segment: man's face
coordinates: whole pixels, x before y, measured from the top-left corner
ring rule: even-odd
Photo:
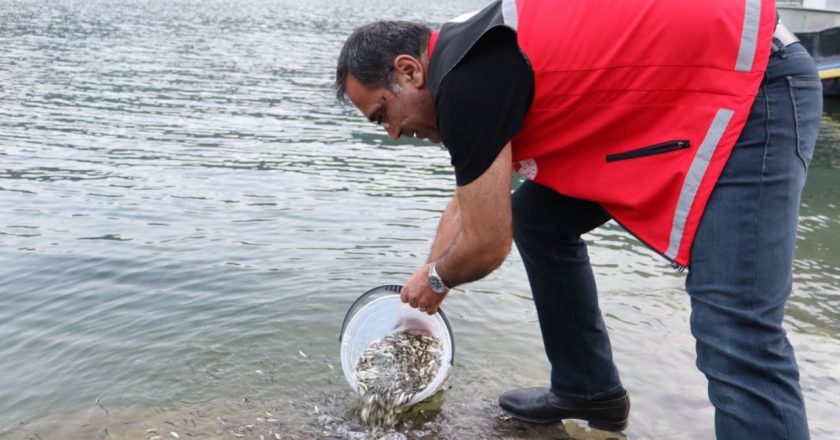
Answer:
[[[395,71],[395,86],[393,91],[384,87],[372,88],[361,83],[349,74],[345,86],[347,95],[351,102],[372,122],[383,126],[391,139],[396,140],[402,136],[410,138],[415,137],[429,140],[436,143],[440,142],[431,94],[425,84],[423,65],[413,58],[418,63],[414,66],[398,65]]]

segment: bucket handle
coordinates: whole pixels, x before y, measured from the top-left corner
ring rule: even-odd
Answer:
[[[364,293],[355,300],[345,315],[339,336],[339,342],[342,342],[344,332],[348,322],[349,318],[362,301],[373,294],[382,289],[393,294],[400,294],[402,287],[401,285],[383,285],[371,289]],[[450,360],[450,364],[454,366],[455,342],[449,321],[442,309],[439,307],[438,312],[445,323],[449,334],[452,347],[452,351]]]

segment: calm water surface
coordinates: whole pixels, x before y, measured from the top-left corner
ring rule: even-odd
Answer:
[[[87,1],[5,1],[0,4],[0,372],[0,438],[148,438],[156,435],[244,438],[364,438],[353,413],[355,402],[340,374],[337,335],[344,312],[355,297],[372,286],[402,282],[425,259],[439,214],[455,186],[445,150],[429,144],[394,143],[352,109],[337,106],[330,88],[336,54],[351,28],[375,18],[406,18],[436,24],[483,5],[480,0],[431,1],[422,9],[405,0]],[[617,363],[634,402],[627,439],[711,439],[713,411],[705,396],[705,379],[695,368],[682,275],[611,223],[588,237]],[[489,278],[454,291],[444,305],[456,332],[459,353],[448,391],[409,417],[400,430],[410,438],[610,438],[572,423],[535,429],[505,419],[494,404],[498,394],[509,387],[547,384],[548,372],[535,312],[520,259],[514,251],[505,265]],[[785,322],[798,356],[814,439],[835,439],[840,380],[840,104],[830,101],[804,199],[795,272],[796,283]]]

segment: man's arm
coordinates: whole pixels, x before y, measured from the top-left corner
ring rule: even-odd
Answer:
[[[509,253],[512,241],[511,184],[511,147],[509,142],[498,155],[489,168],[479,177],[468,184],[457,188],[455,197],[442,217],[432,252],[433,259],[447,243],[452,243],[439,256],[416,271],[405,284],[401,296],[404,301],[431,314],[435,313],[446,296],[432,291],[428,282],[429,267],[434,263],[440,277],[450,287],[483,278],[501,265]],[[460,222],[453,224],[452,218],[460,218]],[[453,241],[447,242],[444,237],[454,237]],[[453,228],[459,223],[460,228]]]
[[[509,142],[503,149],[489,168],[477,179],[469,184],[457,188],[456,193],[461,215],[461,232],[448,250],[438,259],[436,268],[440,277],[450,287],[477,280],[486,276],[502,264],[510,251],[512,240],[511,186],[511,147]]]
[[[460,211],[457,196],[453,196],[442,215],[441,216],[429,257],[426,263],[432,263],[441,257],[453,244],[461,231],[461,224]]]

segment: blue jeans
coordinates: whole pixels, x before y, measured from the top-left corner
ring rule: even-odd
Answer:
[[[802,46],[794,43],[771,56],[769,66],[746,125],[711,196],[694,241],[686,289],[691,298],[691,330],[696,339],[697,365],[709,380],[709,397],[716,410],[715,422],[718,439],[807,439],[809,435],[795,358],[782,326],[785,303],[791,292],[793,257],[800,197],[818,133],[822,106],[821,86],[813,61]],[[529,278],[547,354],[552,366],[551,389],[559,395],[594,400],[619,393],[623,390],[612,356],[610,343],[599,307],[594,277],[582,235],[610,219],[599,205],[566,197],[527,180],[513,194],[514,236]]]

